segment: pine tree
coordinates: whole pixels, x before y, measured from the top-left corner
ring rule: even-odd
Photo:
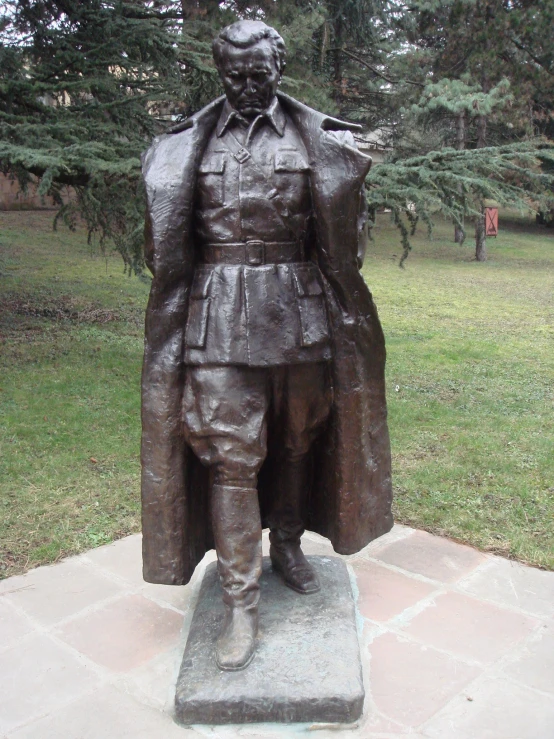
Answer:
[[[529,193],[538,198],[552,185],[546,168],[552,157],[547,143],[532,139],[534,133],[553,134],[554,41],[545,24],[554,18],[554,0],[528,4],[518,0],[505,5],[499,0],[415,0],[409,8],[397,0],[225,0],[4,0],[0,18],[0,169],[18,177],[23,187],[33,175],[40,179],[40,192],[53,195],[61,206],[58,217],[73,225],[80,216],[102,244],[112,241],[130,271],[141,272],[144,206],[139,159],[153,135],[193,113],[222,91],[211,56],[211,41],[219,29],[239,18],[263,18],[282,33],[289,51],[282,89],[312,106],[363,124],[367,128],[385,127],[396,147],[390,161],[373,168],[368,179],[369,205],[390,207],[402,235],[405,258],[409,250],[409,234],[419,219],[431,224],[433,211],[441,210],[460,225],[465,216],[478,216],[481,199],[491,196],[503,203],[522,204]],[[73,187],[76,198],[63,206],[61,192],[65,185]],[[503,77],[510,77],[510,92],[504,88]]]
[[[481,132],[483,131],[482,121],[489,119],[491,115],[504,111],[513,101],[509,81],[504,78],[488,92],[484,92],[479,84],[470,84],[468,79],[453,79],[443,78],[436,83],[429,81],[417,104],[412,105],[410,112],[420,121],[432,121],[445,124],[442,133],[442,142],[448,145],[455,136],[455,146],[460,151],[466,148],[466,132],[471,122],[477,121]],[[479,237],[476,258],[483,262],[484,250],[484,218],[483,205],[480,203],[477,225]],[[463,221],[455,221],[455,243],[463,243],[465,236]],[[478,148],[484,148],[485,140],[478,140]],[[462,192],[460,184],[460,196]]]
[[[15,174],[24,187],[32,175],[40,178],[40,193],[49,194],[62,206],[58,216],[73,226],[78,215],[85,218],[90,235],[97,234],[102,244],[108,239],[114,243],[129,269],[139,269],[142,262],[143,203],[139,156],[155,133],[162,131],[173,113],[190,112],[218,88],[215,72],[207,61],[211,56],[209,44],[186,37],[182,32],[180,3],[156,1],[122,0],[107,2],[100,0],[53,2],[49,0],[19,0],[4,4],[0,53],[0,160],[3,171]],[[63,206],[60,189],[68,184],[74,189],[75,199]]]
[[[433,81],[439,84],[446,78],[452,77],[482,91],[483,95],[488,96],[509,76],[512,94],[509,109],[501,99],[489,98],[492,107],[483,100],[476,100],[476,113],[473,117],[473,140],[469,140],[470,147],[482,148],[528,138],[538,133],[546,133],[545,127],[538,124],[540,120],[544,123],[544,89],[554,92],[552,62],[554,58],[554,46],[552,35],[543,31],[554,18],[554,3],[550,0],[538,3],[514,2],[506,3],[501,0],[451,0],[440,2],[432,1],[419,3],[417,24],[417,40],[433,55],[430,70]],[[476,260],[486,260],[484,203],[481,203],[475,222]],[[470,120],[467,115],[458,117],[458,145],[465,144],[471,134],[466,125]],[[448,114],[448,100],[442,110]],[[462,235],[457,228],[457,241]]]

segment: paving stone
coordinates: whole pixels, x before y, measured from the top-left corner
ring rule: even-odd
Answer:
[[[124,579],[131,585],[142,586],[144,582],[142,575],[142,535],[138,534],[123,538],[110,544],[97,548],[86,553],[85,558],[91,561]]]
[[[241,672],[223,672],[215,664],[213,652],[223,616],[222,594],[214,564],[207,569],[192,623],[177,685],[176,698],[176,714],[183,723],[238,723],[258,721],[353,722],[361,715],[364,696],[354,606],[349,577],[344,563],[336,557],[309,557],[321,578],[321,592],[307,596],[300,595],[286,587],[265,558],[261,585],[260,618],[260,637],[257,652],[251,664]]]
[[[95,687],[100,680],[94,669],[85,665],[65,649],[57,644],[47,635],[41,634],[29,637],[10,649],[3,652],[0,661],[0,731],[13,728],[55,709],[60,705]]]
[[[370,561],[362,559],[354,559],[350,561],[356,577],[359,594],[357,605],[360,612],[364,617],[381,622],[385,622],[429,595],[435,590],[434,586],[394,571]]]
[[[401,541],[415,532],[413,528],[399,524],[395,524],[390,532],[378,538],[373,541],[360,551],[359,556],[368,557],[376,557],[381,550],[387,547],[394,542]]]
[[[503,669],[505,674],[530,687],[554,694],[554,622],[540,629],[535,640],[528,644],[518,659]]]
[[[34,627],[27,617],[18,612],[5,598],[0,598],[0,650],[9,647],[15,641],[32,632]]]
[[[451,592],[439,596],[420,613],[413,618],[408,625],[403,627],[403,631],[435,647],[449,651],[459,656],[486,663],[497,659],[504,654],[518,642],[539,626],[539,622],[533,618],[471,598],[461,594]]]
[[[382,561],[396,566],[408,571],[445,583],[454,583],[471,572],[487,559],[484,555],[471,548],[440,537],[433,536],[425,532],[418,531],[383,548],[377,553],[376,558]]]
[[[380,735],[385,734],[389,737],[389,735],[404,735],[409,734],[411,739],[413,739],[412,727],[404,726],[380,714],[371,706],[365,709],[365,712],[369,714],[364,722],[360,724],[360,728],[356,733],[365,739],[366,736],[374,734]],[[366,705],[368,700],[366,697]]]
[[[529,689],[515,684],[508,680],[495,678],[484,678],[473,685],[471,691],[464,695],[460,695],[437,717],[428,722],[424,728],[425,736],[440,739],[509,739],[551,739],[554,735],[554,698],[547,698]]]
[[[368,620],[363,623],[363,659],[368,691],[364,715],[357,724],[326,726],[318,722],[310,727],[314,739],[395,739],[554,739],[554,575],[495,557],[478,555],[476,566],[473,550],[445,541],[449,551],[445,562],[444,541],[397,525],[392,531],[349,559],[358,582],[360,608]],[[183,642],[206,562],[215,559],[212,550],[196,571],[192,585],[181,588],[149,585],[142,581],[140,536],[134,536],[53,566],[0,582],[0,641],[0,738],[5,739],[91,739],[138,738],[285,739],[306,736],[306,724],[254,724],[182,728],[171,722],[175,679],[184,649]],[[382,632],[388,619],[426,598],[437,587],[436,607],[427,607],[406,624],[406,638]],[[71,624],[81,658],[45,633],[33,633],[35,612],[40,623],[64,639]],[[327,540],[308,531],[303,540],[307,552],[332,552]],[[466,664],[465,659],[486,662],[506,654],[484,679],[480,667]],[[521,642],[518,635],[535,618],[548,622]],[[89,660],[96,654],[96,663],[114,670],[109,687],[98,689],[108,674]],[[426,558],[413,549],[422,537],[430,551]],[[384,561],[407,570],[403,573],[378,563],[382,553]],[[456,584],[455,592],[445,593],[439,583]],[[106,597],[106,580],[117,589]],[[434,578],[438,583],[425,583],[418,575]],[[264,534],[264,552],[269,552],[267,530]],[[109,607],[121,602],[127,605],[113,611]],[[49,611],[58,591],[63,596]],[[72,580],[75,570],[86,578]],[[463,558],[451,557],[452,547]],[[113,634],[115,646],[105,639]],[[508,622],[497,619],[510,613]],[[169,604],[186,614],[176,613]]]
[[[140,590],[141,594],[161,604],[165,604],[170,605],[183,613],[187,612],[192,592],[192,588],[190,583],[184,586],[163,585],[146,583]]]
[[[195,595],[198,583],[202,580],[206,566],[217,560],[215,550],[209,550],[202,560],[197,566],[191,579],[187,585],[181,586],[162,585],[143,582],[140,592],[147,597],[163,604],[168,604],[184,613],[188,611],[192,599]]]
[[[140,667],[127,673],[122,673],[117,682],[125,692],[140,702],[162,709],[173,710],[175,691],[175,684],[185,645],[184,640],[180,640],[178,644]]]
[[[199,739],[199,734],[176,725],[169,715],[143,705],[111,686],[107,686],[72,703],[68,706],[11,734],[8,739],[190,739]]]
[[[65,618],[77,613],[87,607],[121,592],[121,588],[111,580],[75,559],[71,559],[56,565],[38,568],[21,577],[13,578],[14,590],[4,596],[11,602],[23,609],[30,617],[47,626],[52,625]]]
[[[99,664],[113,671],[122,672],[133,669],[152,659],[159,654],[168,650],[178,642],[183,619],[183,615],[171,609],[162,607],[141,595],[129,595],[112,602],[100,609],[76,618],[61,627],[58,632],[59,636],[76,649]]]
[[[554,572],[548,572],[525,566],[496,556],[487,567],[471,576],[461,586],[464,590],[477,596],[504,605],[519,608],[535,615],[550,618],[554,617]]]
[[[371,661],[369,685],[374,702],[381,713],[395,721],[415,728],[434,714],[475,677],[479,674],[480,670],[461,661],[432,649],[387,632],[376,639],[370,646]]]
[[[302,549],[305,554],[309,555],[336,556],[331,543],[328,539],[310,532],[302,537]]]

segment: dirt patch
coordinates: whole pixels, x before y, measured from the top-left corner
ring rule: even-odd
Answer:
[[[104,324],[121,319],[116,311],[103,308],[91,303],[85,303],[69,296],[61,296],[56,298],[24,295],[16,295],[0,299],[0,320],[9,316],[18,316],[47,319],[55,321],[70,321],[80,323],[87,323]]]

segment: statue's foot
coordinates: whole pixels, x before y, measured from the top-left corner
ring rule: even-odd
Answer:
[[[314,568],[310,565],[300,547],[300,543],[280,542],[278,545],[272,544],[270,548],[270,556],[273,568],[282,576],[286,585],[297,592],[303,594],[311,594],[320,591],[320,583]]]
[[[253,659],[255,651],[255,643],[258,627],[258,617],[257,608],[251,608],[227,607],[226,617],[220,634],[217,641],[215,658],[219,669],[230,671],[237,671],[246,668]]]

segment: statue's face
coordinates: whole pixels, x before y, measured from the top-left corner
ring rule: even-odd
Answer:
[[[265,39],[248,48],[242,49],[227,45],[220,73],[227,98],[230,104],[247,119],[253,119],[269,106],[275,95],[281,75],[276,64],[270,43]]]

